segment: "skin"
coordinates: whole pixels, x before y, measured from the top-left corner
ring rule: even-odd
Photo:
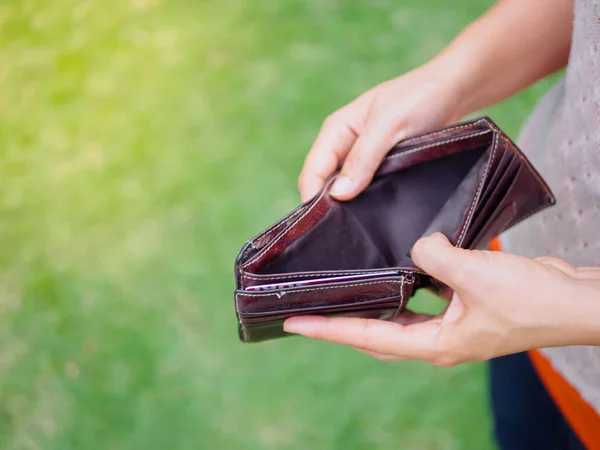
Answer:
[[[561,260],[553,258],[530,259],[507,253],[457,249],[440,233],[417,241],[412,253],[413,261],[425,271],[449,286],[455,293],[443,314],[432,316],[408,312],[392,322],[369,319],[307,316],[288,319],[285,324],[286,331],[350,346],[384,360],[420,359],[441,366],[449,366],[469,361],[480,361],[507,354],[543,347],[573,345],[600,345],[600,268],[576,268]]]
[[[443,313],[436,317],[407,312],[395,322],[353,318],[295,317],[287,320],[284,326],[286,331],[350,346],[379,358],[388,360],[417,359],[445,366],[543,347],[574,345],[600,345],[600,268],[576,268],[557,258],[529,259],[510,254],[456,249],[440,234],[421,239],[415,244],[412,255],[414,262],[429,274],[447,284],[454,292],[451,302]],[[304,202],[315,195],[334,172],[341,166],[341,171],[330,191],[331,195],[342,201],[354,198],[369,184],[376,169],[389,149],[404,137],[454,122],[464,115],[503,100],[566,65],[571,41],[574,0],[501,0],[487,13],[468,27],[435,59],[408,73],[374,87],[327,118],[307,157],[299,179],[299,188]]]

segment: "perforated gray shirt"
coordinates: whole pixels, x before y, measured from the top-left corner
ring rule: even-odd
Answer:
[[[520,146],[548,182],[557,198],[557,205],[525,221],[501,237],[504,250],[529,257],[556,256],[576,266],[600,266],[600,0],[576,0],[573,39],[566,75],[539,103],[525,125],[519,140]],[[579,391],[583,398],[600,412],[600,347],[580,347],[550,348],[543,350],[557,370]],[[574,308],[578,299],[573,299]]]

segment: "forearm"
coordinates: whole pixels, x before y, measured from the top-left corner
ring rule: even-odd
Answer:
[[[600,268],[581,268],[577,270],[577,280],[571,298],[567,298],[563,305],[563,317],[565,321],[564,330],[571,330],[575,339],[574,344],[600,346]]]
[[[461,116],[494,104],[511,96],[538,80],[564,67],[568,61],[573,23],[573,0],[500,0],[493,8],[463,31],[432,63],[437,65],[448,74],[449,80],[455,87],[460,100],[458,107]]]

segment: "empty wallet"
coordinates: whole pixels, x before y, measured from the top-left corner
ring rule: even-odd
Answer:
[[[555,203],[555,198],[546,183],[510,138],[488,117],[476,119],[405,139],[389,151],[368,187],[357,198],[344,202],[337,201],[327,194],[335,174],[316,197],[297,208],[244,245],[235,262],[236,291],[235,302],[240,338],[244,342],[255,342],[285,336],[282,325],[285,319],[292,316],[310,314],[336,315],[390,319],[402,313],[409,299],[418,288],[431,287],[440,289],[444,286],[414,265],[410,256],[410,249],[420,237],[441,231],[456,247],[470,249],[482,247],[492,238],[535,213]]]

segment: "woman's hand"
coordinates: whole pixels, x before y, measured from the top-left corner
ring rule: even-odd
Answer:
[[[407,136],[412,135],[448,124],[459,119],[457,85],[449,75],[452,71],[440,61],[434,60],[428,64],[399,77],[376,86],[328,117],[324,122],[320,132],[307,157],[299,179],[299,187],[303,201],[309,200],[322,188],[326,180],[341,166],[341,173],[331,189],[331,195],[340,200],[348,200],[360,193],[369,183],[385,155],[395,144]]]
[[[336,170],[342,166],[341,175],[332,187],[331,194],[339,200],[350,200],[366,187],[387,151],[405,137],[445,125],[458,120],[462,116],[494,104],[518,92],[532,83],[564,66],[568,62],[573,20],[573,0],[499,0],[490,10],[460,33],[444,51],[429,63],[404,75],[376,86],[327,118],[306,159],[298,182],[303,202],[313,197]]]
[[[441,233],[417,241],[412,254],[413,260],[421,268],[453,289],[455,293],[452,300],[444,312],[438,316],[428,316],[407,311],[394,322],[355,318],[297,317],[288,319],[284,326],[286,331],[350,346],[384,360],[419,359],[441,366],[449,366],[468,361],[480,361],[503,355],[537,348],[570,345],[600,345],[600,268],[575,268],[561,260],[553,258],[529,259],[506,253],[455,249]]]

